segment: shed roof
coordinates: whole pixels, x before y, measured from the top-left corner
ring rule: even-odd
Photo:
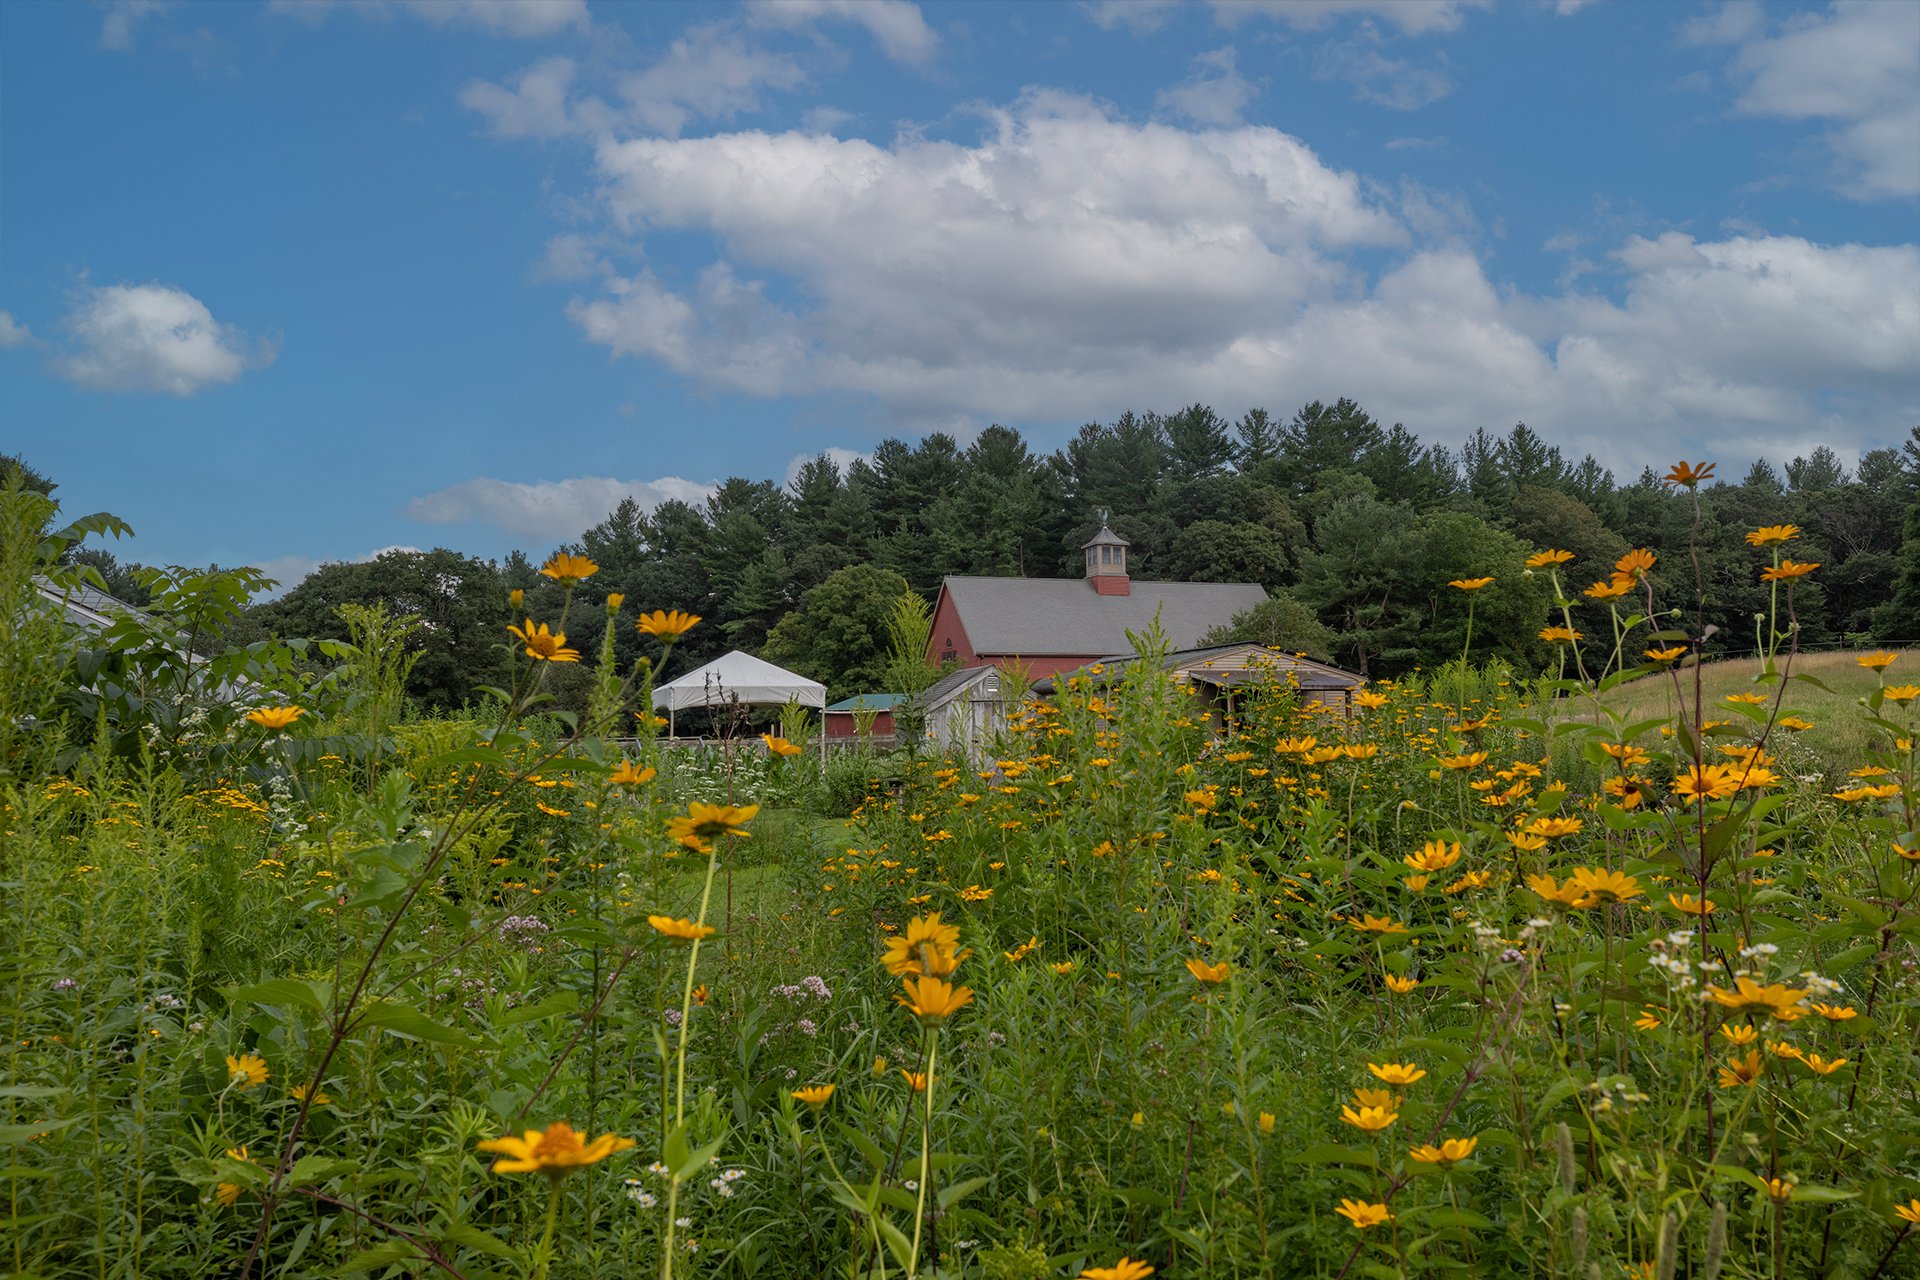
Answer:
[[[1195,647],[1208,632],[1231,623],[1234,617],[1266,601],[1266,590],[1253,583],[1175,583],[1132,580],[1128,595],[1100,595],[1090,580],[998,577],[946,577],[942,589],[953,602],[975,654],[1031,656],[1125,653],[1132,648],[1127,632],[1146,630],[1157,617],[1175,647]]]
[[[828,706],[825,710],[831,712],[881,711],[890,711],[908,699],[909,695],[894,693],[874,693],[857,695],[839,701]]]
[[[1292,674],[1302,690],[1333,690],[1357,688],[1367,683],[1364,677],[1337,667],[1249,642],[1169,652],[1160,662],[1161,669],[1174,671],[1188,680],[1224,687],[1257,682],[1270,676]],[[1087,664],[1104,668],[1095,680],[1103,684],[1120,680],[1139,659],[1133,654],[1121,654]],[[1035,692],[1052,694],[1060,682],[1089,670],[1085,667],[1036,683]]]
[[[997,667],[989,664],[955,670],[916,696],[917,701],[928,712],[934,712],[975,684],[989,677],[998,677],[1001,673]]]

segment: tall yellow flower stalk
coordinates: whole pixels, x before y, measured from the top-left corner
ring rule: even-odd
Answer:
[[[902,978],[904,993],[895,999],[921,1022],[926,1046],[923,1070],[917,1074],[924,1079],[920,1171],[913,1233],[907,1265],[907,1280],[914,1280],[926,1217],[926,1206],[931,1180],[931,1130],[935,1094],[938,1034],[945,1020],[973,1001],[972,989],[948,981],[970,953],[958,949],[959,926],[942,923],[938,912],[911,920],[904,934],[888,940],[887,953],[881,960],[890,973]]]

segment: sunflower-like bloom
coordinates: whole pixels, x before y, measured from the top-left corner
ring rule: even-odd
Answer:
[[[641,613],[635,624],[636,630],[666,642],[674,641],[691,629],[701,621],[701,617],[679,610],[666,611],[656,610],[650,613]]]
[[[1144,1261],[1134,1260],[1123,1256],[1110,1267],[1086,1267],[1079,1275],[1077,1280],[1144,1280],[1155,1273],[1156,1268]]]
[[[936,977],[921,976],[902,979],[905,995],[895,997],[897,1002],[904,1006],[926,1026],[937,1027],[953,1014],[973,1001],[974,994],[971,988],[952,985]]]
[[[830,1100],[837,1088],[837,1084],[829,1083],[821,1085],[809,1086],[790,1092],[793,1098],[814,1110],[818,1111]]]
[[[918,975],[940,977],[949,976],[970,953],[958,950],[959,929],[957,925],[943,923],[939,912],[911,919],[904,933],[886,939],[882,964],[895,976]]]
[[[1692,464],[1683,460],[1675,464],[1664,479],[1669,484],[1693,488],[1713,474],[1716,464],[1711,462]]]
[[[1615,576],[1625,576],[1636,582],[1652,570],[1657,560],[1656,555],[1648,548],[1642,547],[1628,551],[1617,560],[1615,566]]]
[[[555,552],[539,571],[542,575],[553,579],[564,586],[572,586],[597,573],[600,567],[588,557],[561,552]]]
[[[315,1091],[306,1083],[293,1085],[289,1090],[289,1097],[296,1101],[307,1102],[311,1092],[311,1101],[313,1105],[326,1105],[331,1103],[331,1097],[323,1091]]]
[[[1371,1074],[1385,1083],[1398,1088],[1408,1087],[1427,1075],[1426,1071],[1412,1064],[1392,1063],[1379,1064],[1369,1063],[1367,1068]]]
[[[1576,868],[1568,880],[1596,905],[1625,901],[1642,895],[1643,890],[1635,877],[1617,871],[1592,868]]]
[[[247,713],[245,718],[250,722],[270,731],[286,729],[304,713],[304,709],[297,706],[284,706],[282,707],[259,708]]]
[[[1438,762],[1443,768],[1460,771],[1470,770],[1484,763],[1488,757],[1488,753],[1484,751],[1477,751],[1459,755],[1438,757]]]
[[[1467,1158],[1477,1147],[1478,1137],[1445,1139],[1439,1146],[1423,1144],[1411,1148],[1409,1156],[1420,1163],[1451,1165]]]
[[[1393,1216],[1384,1202],[1372,1203],[1343,1198],[1335,1211],[1338,1215],[1347,1218],[1357,1230],[1365,1230],[1392,1220]]]
[[[1878,651],[1862,655],[1856,658],[1857,664],[1864,668],[1878,672],[1883,671],[1899,659],[1900,654],[1890,651]]]
[[[1778,1178],[1764,1179],[1763,1186],[1766,1194],[1773,1203],[1783,1205],[1789,1202],[1793,1196],[1795,1185],[1792,1181]]]
[[[1634,584],[1631,578],[1617,577],[1597,582],[1585,589],[1582,594],[1595,600],[1607,600],[1622,597],[1633,589]]]
[[[1389,918],[1375,916],[1364,913],[1359,919],[1350,918],[1349,922],[1354,929],[1361,932],[1385,934],[1396,934],[1408,932],[1407,926]]]
[[[1550,549],[1530,555],[1525,562],[1527,568],[1545,568],[1569,562],[1575,558],[1573,552],[1557,549]]]
[[[1424,844],[1418,853],[1406,856],[1402,861],[1409,867],[1419,872],[1434,873],[1449,869],[1460,861],[1463,852],[1461,843],[1431,840]]]
[[[1757,1029],[1749,1025],[1735,1026],[1723,1023],[1719,1029],[1718,1034],[1736,1047],[1744,1047],[1752,1045],[1760,1037]]]
[[[1578,833],[1585,826],[1580,818],[1554,816],[1537,818],[1528,824],[1527,833],[1547,839],[1558,839]]]
[[[501,1174],[539,1172],[556,1179],[635,1145],[634,1140],[608,1133],[588,1143],[566,1122],[554,1122],[543,1131],[527,1130],[522,1137],[505,1136],[479,1142],[476,1149],[507,1157],[494,1163],[492,1172]]]
[[[1818,1054],[1804,1054],[1800,1059],[1803,1065],[1816,1074],[1824,1076],[1832,1074],[1849,1063],[1850,1059],[1844,1058],[1829,1060]]]
[[[656,932],[671,939],[690,942],[701,940],[717,933],[717,929],[711,926],[696,923],[689,919],[650,914],[647,918],[649,924]]]
[[[1899,704],[1911,701],[1920,696],[1920,685],[1898,685],[1885,687],[1881,692],[1885,700]]]
[[[616,785],[633,786],[642,785],[652,780],[656,775],[656,770],[652,767],[639,768],[633,761],[623,760],[621,766],[608,778],[609,782]]]
[[[1815,1002],[1808,1005],[1811,1011],[1827,1021],[1834,1022],[1850,1020],[1859,1016],[1858,1011],[1850,1007],[1833,1005]]]
[[[1798,562],[1783,557],[1778,565],[1769,567],[1762,571],[1760,577],[1763,582],[1774,582],[1795,579],[1807,575],[1822,566],[1820,562]]]
[[[1674,778],[1673,787],[1675,794],[1689,801],[1698,801],[1723,799],[1737,793],[1741,784],[1740,771],[1730,766],[1713,764],[1701,766],[1692,766]]]
[[[1651,662],[1664,664],[1675,661],[1687,652],[1686,645],[1659,649],[1648,649],[1643,651],[1644,656]]]
[[[759,805],[736,806],[707,804],[698,800],[689,803],[687,814],[669,819],[666,833],[678,843],[699,853],[712,853],[712,839],[725,835],[748,837],[745,826],[759,811]]]
[[[1811,992],[1805,989],[1790,988],[1782,984],[1762,984],[1749,977],[1737,977],[1734,989],[1730,991],[1716,986],[1707,986],[1706,995],[1734,1014],[1759,1014],[1785,1021],[1794,1021],[1804,1014],[1804,1003]]]
[[[1384,981],[1389,990],[1397,994],[1405,994],[1409,993],[1421,985],[1419,980],[1411,977],[1389,973],[1384,976]]]
[[[917,1094],[924,1093],[927,1087],[927,1075],[923,1072],[916,1072],[903,1069],[899,1072],[908,1082],[913,1093]]]
[[[1275,752],[1279,754],[1305,754],[1313,750],[1317,744],[1317,737],[1308,736],[1304,737],[1288,737],[1277,740],[1274,747]]]
[[[803,749],[782,736],[764,732],[760,737],[771,755],[782,757],[788,757],[800,754]]]
[[[1751,1050],[1743,1057],[1732,1058],[1718,1069],[1719,1083],[1721,1088],[1750,1087],[1764,1073],[1764,1066],[1758,1050]]]
[[[1367,1132],[1378,1132],[1385,1129],[1397,1120],[1399,1112],[1388,1105],[1376,1106],[1364,1106],[1357,1109],[1343,1105],[1340,1120]]]
[[[1555,906],[1570,909],[1583,909],[1593,904],[1571,879],[1562,884],[1557,885],[1551,876],[1543,874],[1531,874],[1526,877],[1526,885],[1536,894]]]
[[[1382,708],[1388,704],[1389,700],[1386,695],[1371,690],[1360,690],[1353,695],[1353,703],[1358,707],[1369,710]]]
[[[579,651],[566,647],[566,636],[564,632],[551,632],[545,623],[536,624],[529,618],[523,628],[510,625],[506,629],[524,645],[526,655],[536,660],[567,663],[578,662],[580,658]]]
[[[1492,583],[1495,579],[1491,576],[1474,578],[1450,580],[1448,585],[1466,592],[1477,591]]]
[[[1783,524],[1759,527],[1743,536],[1748,544],[1756,547],[1783,543],[1797,537],[1801,531],[1798,525]]]
[[[247,1053],[239,1056],[227,1055],[226,1062],[229,1073],[230,1086],[244,1090],[252,1088],[264,1082],[269,1077],[269,1068],[263,1057],[252,1053]]]
[[[1717,905],[1710,899],[1702,898],[1696,899],[1692,894],[1680,894],[1668,893],[1668,900],[1673,907],[1685,914],[1700,916],[1711,914],[1717,909]]]
[[[1540,640],[1551,643],[1573,643],[1584,638],[1583,634],[1573,629],[1563,626],[1551,626],[1541,630],[1537,635]]]
[[[1895,1205],[1894,1210],[1895,1217],[1911,1224],[1920,1225],[1920,1198],[1914,1198],[1904,1205]]]
[[[1204,984],[1217,984],[1225,981],[1230,972],[1230,965],[1224,961],[1212,965],[1196,957],[1186,959],[1186,967],[1196,980]]]

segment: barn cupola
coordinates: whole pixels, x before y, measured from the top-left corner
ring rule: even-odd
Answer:
[[[1130,584],[1126,564],[1126,551],[1129,544],[1107,526],[1103,512],[1100,530],[1083,548],[1086,559],[1086,577],[1093,585],[1097,593],[1106,596],[1125,596],[1130,594]]]

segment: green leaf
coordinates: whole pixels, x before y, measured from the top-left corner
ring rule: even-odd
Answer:
[[[989,1182],[990,1178],[982,1176],[968,1179],[940,1189],[935,1197],[940,1208],[945,1209]]]
[[[519,1264],[525,1265],[525,1255],[514,1246],[467,1223],[451,1223],[441,1231],[440,1238],[443,1243],[462,1246]]]
[[[498,1046],[474,1038],[436,1021],[413,1008],[392,1002],[381,1001],[368,1006],[356,1020],[356,1029],[374,1028],[387,1030],[404,1037],[466,1049],[491,1049]]]
[[[66,1119],[19,1124],[0,1124],[0,1146],[21,1144],[80,1122],[85,1117],[71,1117]]]
[[[1792,1202],[1823,1203],[1834,1203],[1857,1197],[1860,1193],[1839,1188],[1801,1184],[1794,1187],[1792,1195]]]
[[[360,1167],[356,1161],[313,1155],[306,1155],[297,1160],[288,1175],[292,1183],[298,1185],[313,1185],[338,1177],[350,1176],[358,1172]]]
[[[1322,1143],[1309,1146],[1292,1157],[1294,1162],[1309,1164],[1353,1164],[1375,1169],[1378,1165],[1378,1157],[1373,1151],[1361,1148],[1347,1147],[1329,1143]]]
[[[281,978],[258,983],[226,988],[225,993],[231,1004],[288,1005],[306,1008],[316,1013],[325,1013],[330,987],[322,981]]]
[[[494,1019],[495,1027],[508,1027],[567,1013],[577,1008],[580,1002],[579,992],[574,991],[560,991],[545,997],[538,1001],[507,1010]]]
[[[701,1172],[717,1154],[724,1142],[727,1135],[723,1132],[720,1137],[689,1152],[678,1162],[667,1159],[671,1175],[683,1181],[689,1180]]]

